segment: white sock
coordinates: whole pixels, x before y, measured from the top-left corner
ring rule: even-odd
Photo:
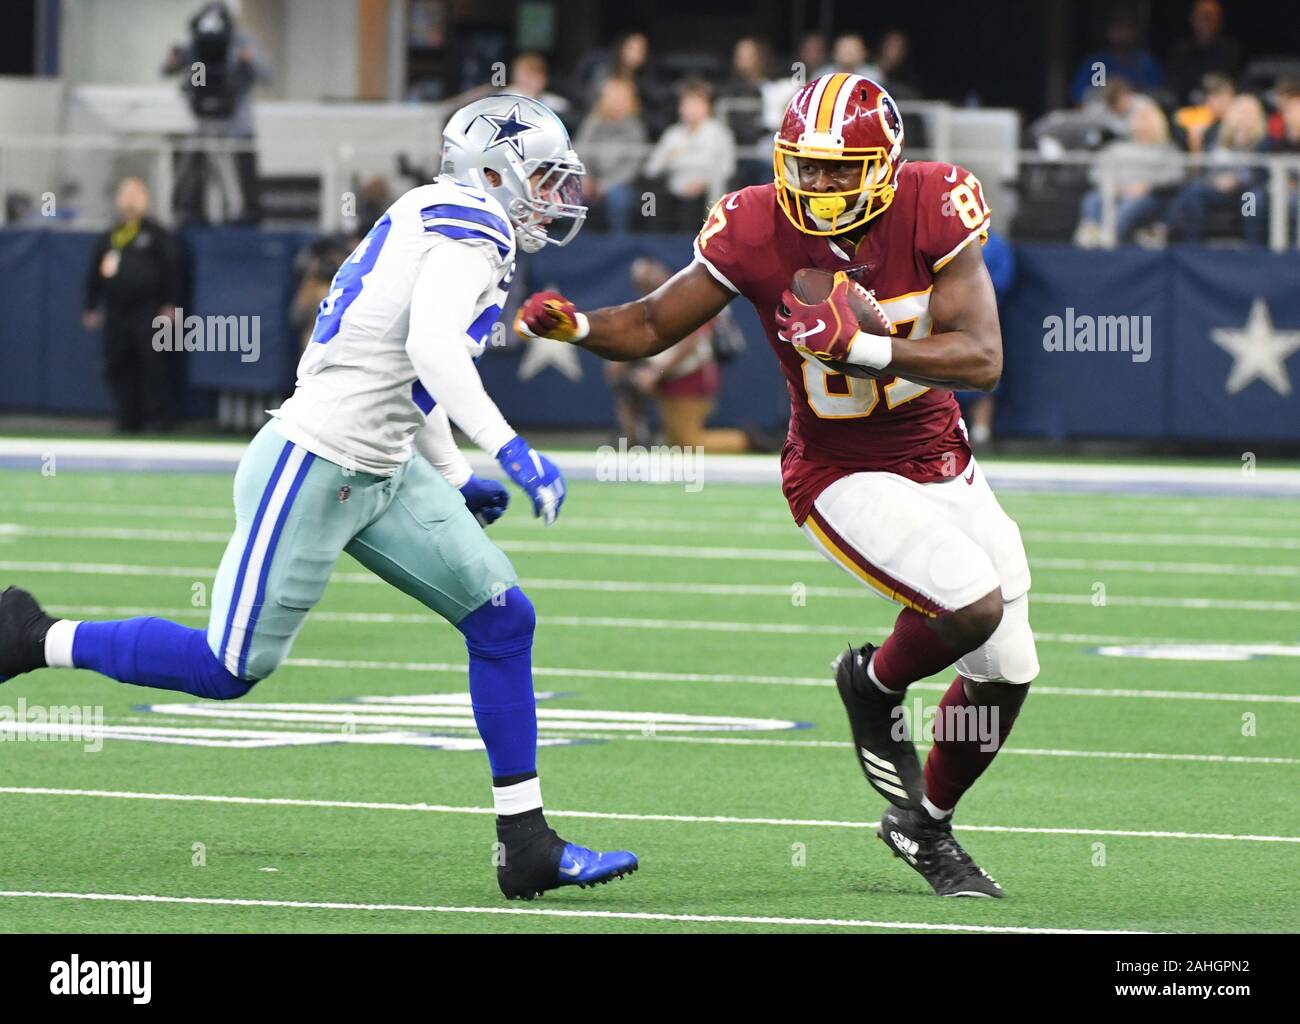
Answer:
[[[892,689],[883,684],[878,678],[875,673],[874,666],[874,655],[867,664],[867,674],[876,687],[881,691],[887,694],[895,696],[900,692]]]
[[[495,812],[500,816],[514,815],[543,807],[539,777],[535,777],[504,787],[493,787],[493,796]]]
[[[72,659],[73,641],[78,621],[60,619],[53,623],[47,632],[44,642],[44,652],[47,665],[54,668],[75,668]]]
[[[923,797],[922,802],[923,809],[928,813],[930,817],[936,820],[942,820],[946,819],[952,815],[952,809],[944,810],[939,808],[930,801],[928,797]]]

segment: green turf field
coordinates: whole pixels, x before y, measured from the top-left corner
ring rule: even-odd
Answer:
[[[956,824],[967,850],[1008,889],[1007,901],[940,901],[873,837],[880,804],[857,770],[827,664],[845,642],[883,637],[895,612],[815,553],[793,526],[776,488],[575,483],[559,525],[544,531],[519,500],[490,533],[509,551],[539,612],[537,689],[543,692],[541,774],[551,820],[565,837],[591,846],[632,848],[642,859],[639,874],[592,891],[564,890],[532,904],[505,903],[495,887],[487,758],[473,746],[460,635],[344,556],[324,601],[297,641],[293,660],[239,703],[207,703],[63,670],[27,675],[0,688],[0,707],[102,706],[106,729],[136,732],[88,751],[81,742],[6,738],[0,745],[0,931],[803,931],[1069,929],[1188,931],[1300,930],[1300,521],[1288,500],[1006,493],[1002,502],[1021,524],[1034,572],[1033,613],[1043,670],[1007,748],[961,806]],[[28,586],[54,613],[84,619],[159,613],[196,626],[231,520],[228,475],[41,473],[0,471],[0,581]],[[1098,646],[1173,644],[1283,645],[1253,660],[1177,660],[1098,656]],[[937,702],[948,675],[917,685],[914,696]],[[451,694],[453,702],[373,700]]]

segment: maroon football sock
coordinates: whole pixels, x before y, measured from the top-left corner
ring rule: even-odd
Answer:
[[[911,683],[940,671],[955,662],[964,652],[957,651],[947,644],[929,624],[926,616],[906,607],[898,616],[893,631],[872,657],[871,668],[880,684],[892,690],[903,690]]]
[[[975,705],[966,694],[963,678],[958,675],[942,699],[934,723],[934,742],[924,766],[926,798],[939,810],[950,811],[994,759],[1010,731],[1017,716],[1016,712],[988,705]]]

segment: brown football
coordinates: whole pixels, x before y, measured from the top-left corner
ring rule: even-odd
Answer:
[[[797,298],[806,303],[815,303],[824,301],[831,291],[834,281],[833,272],[815,268],[804,268],[794,274],[791,284],[791,290]],[[850,291],[850,304],[857,315],[859,326],[863,331],[875,334],[893,334],[892,325],[882,311],[857,290]],[[834,360],[820,359],[821,363],[834,372],[862,378],[879,377],[879,373],[866,367]]]

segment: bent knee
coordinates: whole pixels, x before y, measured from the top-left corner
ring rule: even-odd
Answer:
[[[245,696],[259,680],[269,674],[276,666],[272,666],[265,673],[241,676],[230,672],[214,654],[204,663],[197,673],[197,684],[195,691],[198,695],[209,699],[222,700],[232,700]]]
[[[1024,688],[1038,676],[1039,668],[1035,642],[1028,614],[1028,595],[1021,596],[1005,603],[1002,619],[995,633],[982,645],[957,661],[957,669],[966,679]]]
[[[967,696],[975,705],[995,706],[1014,720],[1026,698],[1030,687],[1030,683],[1014,683],[1004,680],[967,680],[965,686]]]
[[[978,600],[936,620],[936,626],[950,645],[964,651],[973,650],[986,642],[996,631],[1002,620],[1004,606],[1000,588],[992,591]]]
[[[525,650],[531,646],[536,622],[535,608],[524,592],[517,586],[493,597],[467,616],[456,626],[466,638],[467,646],[472,653],[488,656],[505,656]]]

